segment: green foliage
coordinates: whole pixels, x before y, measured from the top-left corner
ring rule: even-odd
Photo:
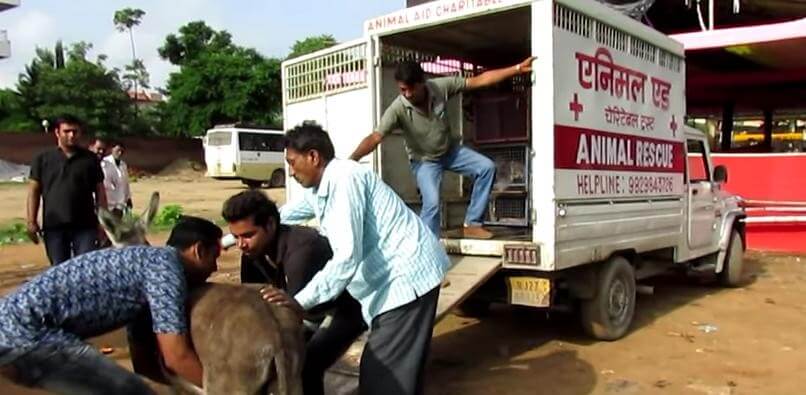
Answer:
[[[36,123],[29,119],[23,108],[22,99],[18,93],[12,90],[6,89],[0,89],[0,131],[5,132],[27,132],[40,130],[40,127]]]
[[[180,28],[179,35],[169,35],[159,52],[163,58],[180,67],[180,71],[171,75],[168,82],[169,101],[159,106],[163,121],[162,128],[167,135],[188,136],[200,135],[215,124],[239,122],[267,125],[277,125],[281,112],[280,60],[267,59],[252,49],[243,48],[232,44],[230,35],[225,31],[215,31],[202,22],[192,22]]]
[[[58,40],[55,46],[54,50],[55,60],[54,67],[58,69],[63,69],[65,64],[64,55],[64,51],[62,41]]]
[[[93,44],[84,41],[81,41],[71,44],[70,48],[67,53],[68,57],[70,61],[87,61],[87,57],[89,52],[93,48]],[[57,65],[57,69],[64,68]]]
[[[141,59],[136,57],[132,29],[140,24],[145,12],[139,9],[125,8],[115,12],[113,21],[117,30],[130,33],[133,61],[121,70],[108,68],[105,64],[106,56],[100,53],[95,60],[88,59],[92,43],[82,42],[63,45],[60,40],[52,49],[36,48],[36,54],[19,77],[16,90],[0,90],[0,131],[41,131],[41,120],[67,113],[75,115],[87,122],[87,132],[105,136],[158,134],[176,136],[198,136],[216,124],[237,122],[279,127],[281,123],[281,80],[280,59],[264,57],[253,49],[235,45],[229,32],[214,30],[202,21],[191,22],[181,27],[177,33],[168,35],[158,51],[161,57],[178,66],[180,71],[171,74],[164,92],[169,99],[154,108],[136,108],[125,91],[150,86],[150,76]],[[288,58],[295,57],[337,44],[332,35],[323,34],[295,41]]]
[[[324,34],[322,35],[308,37],[302,40],[297,40],[291,48],[291,52],[288,56],[288,59],[294,58],[300,56],[339,44],[331,34]]]
[[[24,243],[30,241],[27,235],[27,230],[25,225],[21,223],[15,223],[10,225],[0,228],[0,246],[4,245],[19,244]]]
[[[132,63],[125,66],[124,73],[122,77],[125,82],[126,80],[125,87],[128,90],[135,90],[138,86],[141,88],[150,88],[150,76],[142,60],[140,59],[134,59]]]
[[[166,38],[164,45],[158,49],[159,55],[164,59],[175,65],[182,66],[195,60],[204,53],[229,53],[238,48],[232,43],[231,36],[227,31],[216,31],[208,26],[202,21],[195,21],[182,26],[179,30],[179,35],[169,34]]]
[[[24,119],[37,126],[41,120],[67,113],[77,116],[86,122],[89,131],[104,135],[116,135],[121,133],[123,127],[132,117],[132,110],[128,107],[129,99],[123,90],[117,71],[107,69],[103,63],[103,56],[94,62],[87,60],[87,56],[92,47],[89,43],[79,42],[73,44],[67,54],[63,67],[58,67],[58,59],[65,57],[41,48],[37,48],[37,55],[26,68],[26,72],[20,76],[17,87],[19,103],[16,113],[0,118],[0,124],[7,122],[17,124]]]
[[[135,96],[132,101],[135,119],[138,119],[138,115],[137,96],[140,90],[139,87],[145,88],[149,88],[149,75],[142,60],[137,58],[133,32],[133,27],[140,24],[145,12],[140,9],[125,8],[114,12],[113,21],[117,30],[121,32],[128,30],[130,39],[132,55],[132,62],[125,66],[125,71],[122,78],[126,81],[125,88],[128,91],[133,91]]]
[[[183,213],[183,209],[181,205],[171,204],[162,207],[155,216],[152,225],[153,227],[161,230],[166,229],[172,228],[179,220]]]
[[[146,15],[144,11],[140,9],[125,8],[120,10],[116,11],[113,17],[113,22],[115,25],[117,30],[122,32],[126,30],[130,30],[134,26],[139,25],[143,16]]]

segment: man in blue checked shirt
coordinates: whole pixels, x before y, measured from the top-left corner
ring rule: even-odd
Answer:
[[[353,161],[334,158],[334,147],[326,132],[318,125],[306,122],[287,132],[285,145],[290,174],[306,189],[303,200],[287,203],[281,210],[281,221],[285,223],[300,223],[313,218],[318,220],[321,233],[328,238],[333,251],[333,257],[300,292],[290,298],[278,289],[268,289],[263,292],[266,300],[295,308],[301,313],[336,298],[346,289],[361,305],[363,318],[370,327],[369,338],[360,363],[359,389],[361,394],[421,394],[423,390],[423,372],[430,344],[440,285],[449,266],[449,259],[436,237],[377,174]]]
[[[195,285],[202,284],[216,268],[216,261],[220,254],[221,229],[210,221],[193,217],[183,217],[173,229],[165,247],[138,246],[94,251],[73,258],[38,275],[9,295],[0,299],[0,374],[19,384],[62,394],[123,394],[138,395],[155,393],[141,378],[101,354],[84,340],[132,323],[144,313],[150,316],[158,347],[166,368],[199,386],[202,386],[202,366],[191,344],[185,310],[187,290]],[[149,356],[131,344],[132,361],[136,368]]]

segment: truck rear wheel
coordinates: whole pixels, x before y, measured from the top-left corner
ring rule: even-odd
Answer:
[[[616,340],[624,336],[627,332],[633,319],[635,308],[636,290],[634,269],[624,257],[616,256],[609,259],[598,272],[596,283],[596,293],[593,298],[581,301],[581,322],[584,329],[588,334],[599,340]]]
[[[741,285],[743,263],[744,247],[741,235],[737,230],[733,229],[727,255],[721,272],[718,275],[718,279],[721,285],[728,287],[737,287]]]

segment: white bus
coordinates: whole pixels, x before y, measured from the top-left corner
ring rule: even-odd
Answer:
[[[251,128],[245,128],[234,125],[226,126],[217,126],[207,131],[204,141],[205,159],[207,170],[206,176],[216,179],[240,179],[245,184],[251,187],[260,187],[267,183],[269,187],[285,187],[283,130]]]

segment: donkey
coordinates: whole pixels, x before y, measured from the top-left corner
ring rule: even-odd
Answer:
[[[290,309],[268,304],[261,297],[258,286],[254,286],[208,283],[191,291],[188,300],[190,336],[203,367],[203,390],[181,378],[167,373],[166,377],[177,391],[195,394],[249,394],[302,395],[301,371],[304,354],[304,343],[302,325]],[[98,215],[101,224],[114,247],[149,244],[146,237],[148,227],[154,219],[159,203],[159,194],[154,192],[146,209],[138,220],[129,216],[121,218],[116,217],[106,210],[100,209]]]

